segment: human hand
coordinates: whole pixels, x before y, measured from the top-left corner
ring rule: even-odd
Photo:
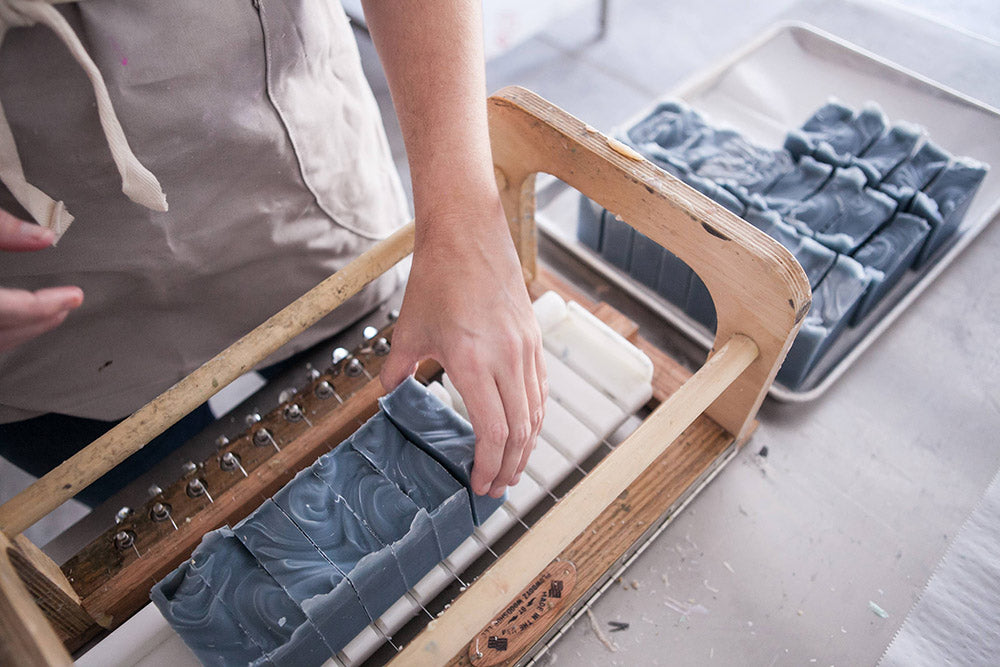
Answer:
[[[417,362],[430,357],[440,362],[465,402],[477,440],[471,480],[476,494],[501,497],[506,486],[518,483],[542,425],[547,386],[540,334],[499,199],[495,198],[476,208],[443,213],[433,224],[422,225],[418,222],[413,262],[403,304],[394,330],[391,352],[380,374],[385,389],[391,390],[416,370]]]
[[[0,288],[0,352],[11,349],[56,327],[64,320],[70,311],[82,304],[83,294],[79,287],[61,286],[33,291]],[[0,250],[13,251],[37,251],[51,246],[55,237],[51,231],[37,225],[20,220],[0,209]]]

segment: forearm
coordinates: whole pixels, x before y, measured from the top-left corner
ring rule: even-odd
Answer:
[[[487,126],[480,3],[466,0],[365,0],[364,7],[370,30],[384,67],[408,154],[419,237],[439,231],[447,235],[456,230],[439,229],[464,212],[457,207],[482,206],[484,199],[494,206],[497,200]],[[495,224],[496,215],[478,219],[467,219],[464,224]]]

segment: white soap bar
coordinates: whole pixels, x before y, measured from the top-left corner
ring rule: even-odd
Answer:
[[[566,408],[550,397],[546,402],[545,409],[545,416],[540,434],[573,463],[579,464],[591,454],[601,441],[600,437],[589,429],[579,420],[572,415]]]
[[[509,530],[516,522],[516,517],[503,506],[501,506],[484,522],[479,526],[475,528],[474,533],[484,544],[490,545],[498,539]]]
[[[533,302],[533,310],[543,336],[544,337],[547,331],[565,319],[567,315],[567,303],[555,292],[550,290],[546,292]]]
[[[562,481],[573,469],[573,465],[551,445],[542,438],[538,438],[536,446],[529,458],[526,470],[542,487],[550,491]]]
[[[453,579],[453,576],[443,565],[439,564],[432,569],[428,574],[415,585],[411,592],[418,603],[426,607]]]
[[[451,404],[454,410],[468,420],[469,416],[464,401],[447,374],[443,374],[442,379],[443,385],[451,398]]]
[[[345,646],[339,654],[340,659],[344,663],[345,667],[352,667],[359,665],[374,653],[381,646],[384,641],[383,636],[370,625],[364,628],[354,639]]]
[[[613,432],[628,416],[620,407],[547,350],[543,350],[548,377],[550,395],[565,407],[591,430],[602,437]]]
[[[515,515],[522,518],[528,514],[531,510],[546,494],[544,489],[529,475],[522,475],[517,485],[508,488],[508,494],[505,506],[512,510]]]
[[[653,364],[648,356],[594,315],[575,302],[568,302],[567,315],[562,321],[555,324],[543,335],[543,343],[546,349],[610,398],[626,412],[633,413],[648,401],[652,395]]]
[[[456,574],[460,574],[472,564],[481,554],[485,552],[485,548],[480,541],[471,536],[461,543],[443,562]]]
[[[449,391],[440,383],[435,380],[427,385],[428,392],[437,398],[448,407],[453,407],[453,400]]]
[[[419,612],[419,605],[411,598],[409,594],[405,594],[383,614],[376,622],[379,629],[387,636],[391,636],[398,631],[414,616]]]

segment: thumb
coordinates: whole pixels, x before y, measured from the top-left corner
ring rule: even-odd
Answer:
[[[0,209],[0,250],[15,251],[24,251],[39,250],[51,246],[55,238],[54,233],[50,230],[35,224],[23,221]]]
[[[420,360],[418,355],[411,349],[400,343],[393,345],[379,375],[383,387],[387,392],[391,392],[408,377],[415,373]]]

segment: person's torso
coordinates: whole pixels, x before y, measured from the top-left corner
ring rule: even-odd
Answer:
[[[352,32],[339,4],[316,0],[171,0],[85,0],[60,7],[103,74],[131,148],[161,182],[171,210],[154,213],[126,199],[100,127],[90,83],[61,42],[45,27],[10,29],[0,50],[0,99],[15,137],[28,181],[65,204],[77,219],[56,248],[34,253],[0,253],[0,287],[32,289],[61,284],[81,285],[86,301],[57,329],[0,357],[0,421],[42,410],[109,420],[127,414],[349,261],[404,220],[405,205],[373,98],[364,79]],[[273,359],[301,348],[354,319],[396,284],[388,279]],[[4,188],[0,187],[0,207],[19,212]]]

